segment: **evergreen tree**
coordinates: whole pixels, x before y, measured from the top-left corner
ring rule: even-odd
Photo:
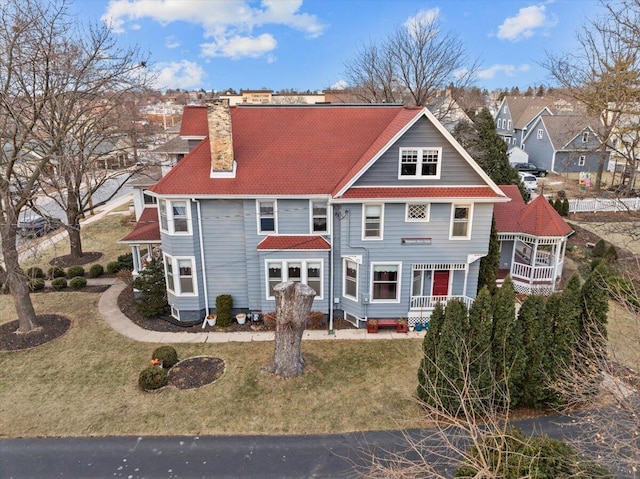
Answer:
[[[521,394],[521,405],[532,407],[542,407],[551,396],[547,387],[547,382],[551,364],[549,360],[550,340],[550,330],[545,311],[545,301],[543,297],[536,295],[531,295],[526,298],[521,307],[518,314],[518,319],[522,327],[522,335],[524,351],[527,359],[521,382],[517,387]]]
[[[561,214],[562,208],[562,201],[560,198],[556,198],[553,205],[554,208],[558,214]]]
[[[150,318],[156,317],[167,313],[169,308],[167,300],[164,266],[162,260],[153,258],[142,270],[139,277],[133,282],[133,287],[141,292],[136,301],[136,308],[139,313],[145,317]]]
[[[469,364],[469,372],[475,388],[478,392],[478,399],[490,400],[490,392],[493,386],[491,344],[491,338],[493,318],[492,296],[487,287],[483,287],[480,291],[469,309],[469,321],[468,340],[470,361]]]
[[[497,287],[496,282],[498,277],[500,262],[500,247],[497,232],[495,218],[494,216],[492,220],[490,237],[487,255],[481,258],[479,267],[478,286],[478,290],[480,290],[486,286],[491,294],[495,294]]]
[[[498,393],[510,399],[511,408],[518,405],[520,398],[520,394],[515,385],[520,384],[526,359],[522,343],[522,330],[516,318],[515,305],[515,293],[513,283],[508,276],[493,298],[492,353],[493,372]]]
[[[566,217],[569,215],[570,210],[570,206],[569,202],[567,198],[564,198],[562,202],[561,213],[560,211],[561,216]]]
[[[426,333],[423,340],[423,356],[418,373],[418,383],[417,394],[420,400],[428,403],[431,396],[430,392],[433,387],[432,382],[437,378],[436,357],[438,349],[440,334],[444,320],[444,309],[439,301],[433,310],[429,319],[429,328]]]
[[[569,367],[573,360],[576,344],[582,311],[582,300],[580,280],[578,274],[573,274],[560,295],[552,296],[547,302],[548,315],[553,327],[553,342],[552,347],[553,369]]]

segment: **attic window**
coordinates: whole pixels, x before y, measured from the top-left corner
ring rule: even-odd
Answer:
[[[589,141],[589,133],[590,132],[586,131],[582,133],[582,142],[585,143]]]
[[[400,148],[399,173],[399,179],[420,178],[426,178],[439,179],[440,175],[440,169],[442,148]]]
[[[542,139],[543,137],[543,129],[538,129],[537,132],[537,139]]]

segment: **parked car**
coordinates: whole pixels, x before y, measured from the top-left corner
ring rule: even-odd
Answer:
[[[48,219],[38,215],[31,215],[24,217],[18,221],[18,226],[17,233],[21,236],[30,238],[43,236],[57,229],[61,226],[61,221],[56,218]]]
[[[535,165],[531,163],[515,163],[513,166],[517,171],[530,174],[537,177],[543,177],[547,176],[548,172],[546,169],[540,168]]]
[[[537,184],[537,178],[531,174],[519,172],[519,175],[526,189],[530,191],[535,191],[538,185]]]

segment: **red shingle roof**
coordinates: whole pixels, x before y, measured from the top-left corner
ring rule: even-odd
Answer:
[[[180,129],[180,136],[185,137],[204,137],[208,135],[207,108],[202,106],[184,106]]]
[[[144,209],[135,227],[130,233],[120,240],[120,242],[128,242],[132,243],[139,242],[160,242],[161,239],[159,226],[158,213],[157,208],[150,207]]]
[[[272,235],[265,237],[265,239],[258,244],[257,249],[260,250],[330,250],[330,244],[321,236],[286,236]]]
[[[501,185],[500,189],[513,200],[507,203],[495,203],[494,208],[494,214],[496,221],[496,228],[499,233],[524,233],[542,237],[559,237],[566,236],[571,233],[572,229],[555,210],[549,203],[544,196],[539,196],[528,204],[524,204],[517,185]]]
[[[202,141],[151,190],[163,195],[295,195],[330,194],[339,186],[346,184],[387,142],[422,111],[393,105],[379,106],[316,106],[231,107],[234,157],[237,163],[236,178],[210,178],[210,148],[208,140]],[[190,107],[186,112],[200,108],[200,120],[206,126],[206,107]]]
[[[387,187],[360,187],[350,188],[339,198],[344,199],[389,198],[499,198],[501,197],[488,186],[484,187],[411,187],[407,188]]]

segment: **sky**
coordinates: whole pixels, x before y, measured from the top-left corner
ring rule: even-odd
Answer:
[[[384,0],[76,0],[71,9],[83,22],[108,22],[121,46],[137,46],[150,56],[149,66],[157,73],[156,87],[161,90],[175,89],[223,91],[229,89],[287,89],[319,91],[329,88],[338,88],[345,84],[345,66],[367,44],[383,40],[419,15],[436,16],[443,32],[453,33],[462,41],[470,59],[480,60],[476,85],[489,90],[517,86],[521,89],[551,82],[548,74],[541,64],[549,53],[569,52],[576,47],[575,37],[586,21],[601,12],[596,0],[549,0],[540,2],[515,0],[442,0],[438,1]]]

